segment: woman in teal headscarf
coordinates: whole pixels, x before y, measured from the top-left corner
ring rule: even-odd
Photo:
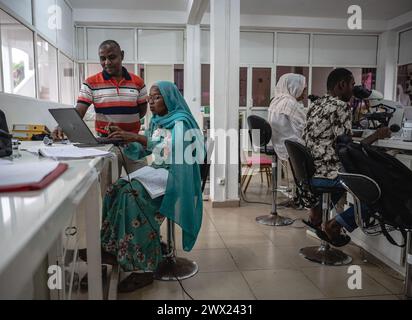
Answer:
[[[152,199],[140,182],[134,179],[130,183],[122,179],[112,186],[104,199],[101,237],[103,253],[102,259],[111,264],[117,262],[124,271],[155,271],[162,258],[160,235],[160,226],[165,217],[171,219],[183,229],[183,249],[188,252],[193,248],[201,226],[203,205],[202,200],[200,168],[198,164],[204,160],[204,140],[199,128],[180,92],[174,84],[166,81],[161,81],[153,85],[148,96],[149,107],[153,114],[149,127],[144,136],[129,132],[122,131],[117,129],[108,137],[123,139],[130,143],[125,150],[127,157],[136,160],[151,154],[154,158],[153,167],[169,170],[165,195]],[[121,291],[130,291],[151,282],[152,278],[151,274],[133,273]],[[146,280],[141,280],[144,275]]]

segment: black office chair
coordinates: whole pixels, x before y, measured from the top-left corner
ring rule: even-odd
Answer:
[[[286,140],[285,145],[289,156],[289,160],[296,185],[300,189],[302,194],[317,195],[322,195],[322,220],[325,224],[330,217],[331,194],[336,193],[340,193],[345,190],[341,188],[322,188],[313,186],[310,182],[315,172],[315,168],[314,161],[310,152],[306,147],[301,144],[294,141]],[[322,241],[320,246],[307,247],[300,249],[300,254],[309,260],[325,265],[345,265],[351,263],[352,258],[340,250],[330,247],[329,243],[323,240]]]
[[[277,212],[277,193],[278,191],[277,178],[278,158],[272,146],[268,148],[268,144],[271,140],[272,136],[272,130],[270,124],[264,119],[255,115],[250,115],[247,119],[249,130],[249,135],[252,145],[259,148],[261,152],[271,156],[272,158],[272,205],[271,214],[257,217],[256,220],[259,224],[274,226],[286,226],[293,223],[292,219],[280,216]]]
[[[159,265],[154,275],[155,279],[159,280],[168,281],[184,280],[193,276],[198,273],[198,266],[196,262],[185,258],[178,257],[176,256],[175,233],[175,224],[173,220],[167,218],[167,244],[166,253],[163,260]],[[202,183],[201,190],[204,191],[209,173],[211,156],[214,148],[214,140],[210,139],[206,149],[205,162],[200,165],[200,170]]]
[[[378,224],[370,224],[370,217],[362,216],[361,209],[361,202],[365,204],[366,206],[371,207],[381,198],[381,190],[378,184],[372,179],[364,175],[358,174],[339,172],[339,177],[343,186],[352,196],[354,200],[355,220],[359,228],[367,235],[374,235],[381,234],[382,230],[377,230]],[[406,272],[404,290],[404,294],[407,299],[412,299],[412,262],[410,257],[412,257],[412,229],[407,229],[406,258],[405,264]],[[396,228],[392,226],[392,230],[396,230]]]

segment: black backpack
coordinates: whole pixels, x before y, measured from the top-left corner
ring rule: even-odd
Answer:
[[[336,152],[345,171],[351,173],[361,174],[369,177],[376,181],[381,190],[381,198],[375,203],[367,206],[372,210],[377,213],[374,217],[378,219],[383,233],[391,244],[398,245],[389,234],[385,226],[388,225],[392,226],[400,231],[405,239],[406,235],[406,229],[412,229],[412,171],[394,157],[372,146],[360,143],[354,143],[349,136],[340,136],[337,141],[336,148]]]
[[[4,157],[9,156],[12,154],[12,143],[11,139],[12,137],[9,133],[5,115],[4,114],[0,109],[0,157]]]

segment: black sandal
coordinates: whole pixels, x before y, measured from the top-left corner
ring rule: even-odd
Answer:
[[[311,221],[302,219],[302,222],[311,229],[315,232],[321,228],[322,221],[321,221],[317,224],[312,223]]]
[[[126,293],[135,291],[136,290],[144,287],[153,283],[154,279],[154,277],[153,272],[147,272],[143,273],[134,273],[130,274],[127,278],[123,279],[118,285],[118,291],[122,293]]]
[[[341,247],[347,245],[351,240],[351,238],[347,235],[341,234],[337,237],[332,239],[333,238],[329,238],[327,234],[322,230],[318,228],[317,230],[316,228],[316,234],[320,239],[325,241],[329,243],[335,247]]]

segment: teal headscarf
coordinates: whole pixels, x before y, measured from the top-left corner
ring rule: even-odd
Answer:
[[[200,168],[197,163],[189,164],[184,161],[179,162],[175,160],[185,150],[192,147],[195,141],[200,148],[196,148],[197,158],[203,161],[204,153],[204,138],[186,102],[175,84],[165,81],[159,81],[154,84],[158,86],[169,113],[163,116],[154,115],[151,120],[148,132],[145,133],[150,143],[150,138],[155,130],[160,127],[172,131],[172,151],[173,159],[169,166],[169,173],[166,191],[159,210],[161,214],[172,220],[182,228],[183,232],[183,250],[190,251],[193,247],[195,243],[202,223],[203,203],[202,197]],[[190,133],[194,133],[191,141],[183,141],[184,134],[191,129]],[[179,126],[175,125],[179,122]]]

